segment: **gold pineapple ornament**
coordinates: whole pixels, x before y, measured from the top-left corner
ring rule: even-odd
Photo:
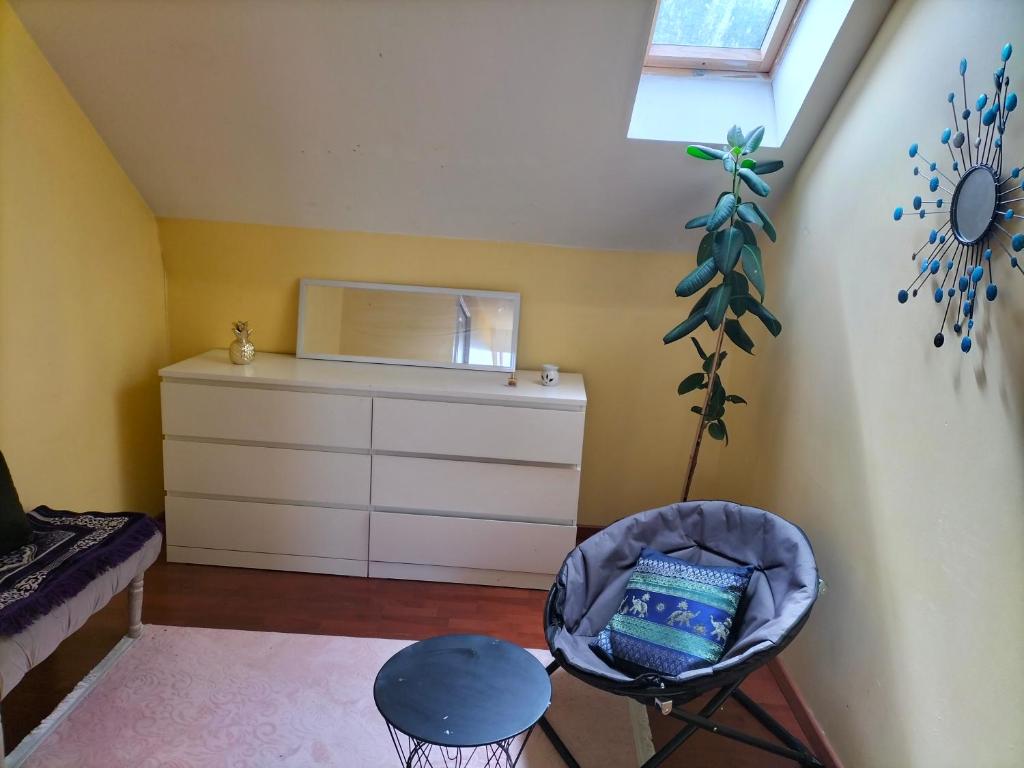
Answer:
[[[255,354],[255,348],[251,340],[253,333],[249,326],[247,321],[235,321],[231,327],[236,338],[230,345],[229,350],[229,355],[231,362],[237,365],[245,365],[249,364],[253,361]]]

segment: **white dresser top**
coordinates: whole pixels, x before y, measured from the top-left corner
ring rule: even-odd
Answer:
[[[158,372],[163,379],[201,381],[291,389],[315,390],[341,393],[528,406],[565,410],[584,410],[587,402],[583,379],[580,374],[562,372],[558,386],[548,387],[540,385],[540,373],[536,371],[517,371],[517,387],[507,387],[508,373],[395,365],[300,359],[292,355],[258,352],[252,364],[241,366],[231,363],[226,349],[210,351],[163,368]]]

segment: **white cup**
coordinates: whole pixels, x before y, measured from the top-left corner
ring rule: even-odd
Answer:
[[[542,364],[541,380],[541,384],[545,386],[556,386],[559,382],[559,366],[552,364]]]

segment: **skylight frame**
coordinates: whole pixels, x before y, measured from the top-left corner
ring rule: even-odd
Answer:
[[[788,36],[803,0],[780,0],[760,48],[731,48],[659,44],[652,43],[662,0],[658,0],[652,24],[644,66],[652,69],[699,70],[767,74],[771,71]]]

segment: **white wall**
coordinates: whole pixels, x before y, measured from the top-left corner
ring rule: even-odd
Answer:
[[[973,351],[963,355],[951,330],[941,351],[931,345],[942,314],[929,295],[899,306],[895,295],[915,274],[909,254],[935,220],[892,222],[891,210],[922,191],[905,150],[915,140],[932,160],[943,161],[938,135],[952,120],[945,94],[959,86],[958,61],[969,58],[968,96],[988,88],[1004,41],[1018,45],[1008,71],[1012,82],[1024,86],[1024,3],[1017,1],[902,0],[896,4],[810,153],[777,219],[781,244],[767,253],[768,303],[786,324],[781,338],[762,345],[757,360],[744,359],[734,375],[752,405],[737,409],[732,443],[705,468],[700,494],[734,497],[779,511],[806,529],[830,586],[806,628],[783,657],[848,767],[999,768],[1024,765],[1024,346],[1024,274],[1010,274],[1005,253],[997,263],[998,300],[982,307]],[[1006,142],[1015,165],[1024,161],[1024,113],[1012,116]]]

